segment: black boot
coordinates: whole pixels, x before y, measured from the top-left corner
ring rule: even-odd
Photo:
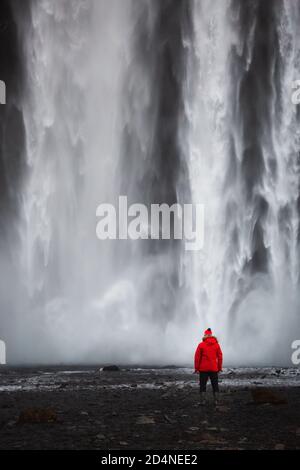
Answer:
[[[214,392],[213,394],[214,404],[215,406],[219,405],[219,392]]]
[[[206,392],[200,392],[200,397],[199,406],[205,406],[206,404]]]

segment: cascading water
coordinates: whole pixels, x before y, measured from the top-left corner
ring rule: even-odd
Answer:
[[[25,70],[25,84],[20,104],[25,127],[24,165],[18,187],[17,238],[1,244],[1,261],[9,264],[3,254],[9,243],[12,252],[11,275],[15,284],[14,293],[3,301],[5,288],[1,288],[3,309],[9,306],[14,329],[8,354],[14,362],[103,362],[192,364],[194,348],[204,328],[210,325],[221,339],[227,364],[272,363],[289,362],[290,344],[299,330],[299,246],[299,115],[291,100],[292,82],[300,77],[299,32],[300,2],[245,0],[49,0],[32,0],[25,15],[21,1],[15,1],[15,14]],[[126,240],[99,241],[96,237],[96,207],[103,202],[117,203],[120,194],[127,195],[129,203],[202,203],[205,207],[204,249],[199,252],[186,252],[180,241]]]
[[[206,208],[205,243],[203,252],[194,258],[192,284],[199,316],[220,331],[231,363],[238,363],[241,357],[249,363],[284,362],[289,360],[293,326],[299,330],[299,252],[298,241],[299,219],[298,205],[299,189],[299,119],[291,100],[292,82],[300,75],[298,22],[299,18],[299,3],[283,2],[235,1],[211,2],[194,2],[193,17],[195,36],[194,47],[190,55],[189,68],[193,85],[187,94],[186,104],[190,125],[187,141],[193,200],[203,202]]]
[[[51,1],[45,0],[31,4],[29,25],[22,26],[28,85],[24,94],[23,111],[26,134],[26,158],[28,165],[22,201],[21,238],[22,307],[25,311],[23,329],[30,339],[33,335],[39,339],[33,347],[24,347],[22,360],[81,361],[159,361],[169,353],[176,354],[176,343],[165,346],[165,334],[175,306],[176,263],[171,242],[163,245],[120,240],[100,242],[96,237],[96,207],[103,202],[117,203],[119,194],[126,194],[129,203],[176,202],[175,183],[169,179],[169,169],[160,154],[166,145],[161,114],[161,90],[167,73],[158,61],[155,47],[168,36],[160,24],[169,28],[167,10],[157,2],[112,1]],[[173,95],[164,108],[174,110]],[[175,159],[173,154],[171,171],[175,173]],[[171,134],[175,130],[170,118],[169,125]]]

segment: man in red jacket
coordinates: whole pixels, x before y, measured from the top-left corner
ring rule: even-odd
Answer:
[[[194,356],[194,365],[195,373],[199,372],[200,396],[200,405],[205,405],[205,395],[208,378],[210,379],[213,390],[214,399],[214,403],[218,404],[218,395],[219,391],[218,382],[218,372],[222,371],[222,366],[223,356],[221,348],[216,337],[212,335],[212,331],[209,327],[204,333],[203,339],[201,343],[199,343]]]

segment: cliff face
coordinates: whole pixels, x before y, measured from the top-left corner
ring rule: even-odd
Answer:
[[[0,105],[0,223],[0,244],[7,233],[7,225],[16,214],[17,206],[18,193],[15,189],[20,187],[22,170],[22,156],[24,144],[24,128],[22,114],[19,104],[20,104],[23,81],[20,51],[16,25],[14,18],[14,7],[19,2],[13,2],[9,0],[2,0],[0,6],[0,80],[4,81],[6,88],[6,104]]]

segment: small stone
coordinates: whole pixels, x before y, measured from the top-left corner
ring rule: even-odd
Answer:
[[[105,435],[101,433],[100,433],[96,435],[96,438],[97,440],[101,440],[105,439]]]
[[[123,446],[127,446],[129,444],[125,441],[120,441],[119,444]]]
[[[217,411],[225,413],[230,411],[230,408],[226,406],[218,406],[216,409]]]
[[[12,420],[11,420],[7,422],[6,425],[8,427],[12,427],[17,424],[16,421]]]
[[[279,443],[275,445],[274,449],[277,450],[283,450],[285,449],[285,445],[280,443]]]
[[[171,424],[173,424],[177,423],[177,420],[169,417],[168,415],[164,415],[165,420]]]
[[[222,439],[223,438],[216,437],[213,435],[205,432],[193,438],[193,440],[202,443],[200,444],[215,445],[221,445],[226,443],[226,440]]]
[[[153,417],[143,415],[138,417],[136,423],[139,424],[155,424],[155,421]]]

